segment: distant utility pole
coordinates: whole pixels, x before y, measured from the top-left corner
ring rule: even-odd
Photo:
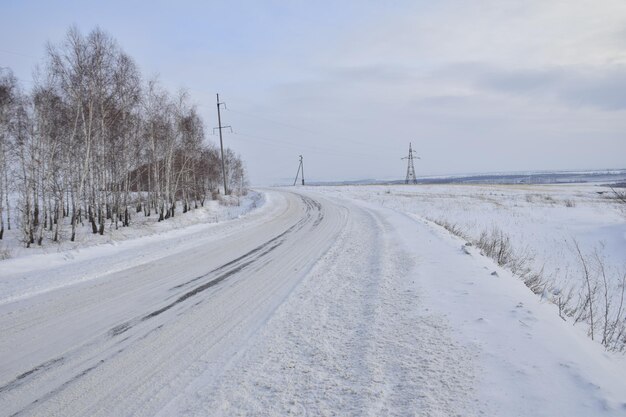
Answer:
[[[410,142],[409,149],[409,153],[407,157],[401,158],[402,160],[406,159],[408,160],[407,169],[406,179],[405,180],[405,184],[409,184],[410,181],[415,184],[417,184],[414,165],[414,159],[420,159],[420,157],[418,156],[414,156],[414,152],[412,149],[412,145]]]
[[[221,153],[221,160],[223,179],[224,195],[228,195],[227,188],[227,181],[226,177],[225,164],[223,144],[222,133],[222,129],[228,128],[232,131],[232,126],[222,126],[221,121],[220,106],[226,104],[220,102],[219,98],[219,94],[216,94],[217,98],[217,105],[218,123],[218,127],[213,130],[218,129],[219,133]]]
[[[301,155],[299,156],[300,160],[298,170],[293,185],[295,186],[297,182],[298,177],[300,174],[301,171],[302,173],[302,177],[301,179],[303,187],[305,184],[304,173],[303,160],[303,156]]]

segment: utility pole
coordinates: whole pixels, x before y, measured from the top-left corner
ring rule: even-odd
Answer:
[[[298,177],[300,174],[301,171],[302,173],[302,177],[301,179],[303,187],[305,184],[304,173],[303,160],[303,156],[301,155],[299,156],[300,160],[298,170],[296,176],[294,180],[294,186],[296,185]]]
[[[220,106],[226,104],[219,101],[219,94],[216,94],[217,98],[217,107],[218,121],[218,125],[217,129],[219,130],[220,145],[221,153],[221,161],[223,177],[224,195],[228,195],[227,188],[227,182],[226,177],[225,164],[223,144],[222,133],[222,129],[228,128],[232,131],[232,126],[222,126],[221,123]]]
[[[405,184],[409,184],[410,181],[415,184],[417,184],[414,165],[414,159],[422,159],[418,156],[414,156],[414,152],[412,149],[412,145],[410,142],[409,149],[409,153],[407,157],[401,158],[402,160],[406,159],[408,160],[407,165],[407,172],[405,182]]]

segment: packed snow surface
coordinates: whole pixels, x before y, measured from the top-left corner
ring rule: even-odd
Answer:
[[[578,239],[587,251],[600,244],[610,267],[618,268],[622,259],[624,217],[617,205],[595,198],[596,189],[571,187],[550,192],[515,188],[395,187],[319,187],[264,191],[265,205],[240,218],[208,226],[197,225],[125,241],[111,247],[44,255],[51,263],[18,264],[19,258],[0,263],[0,415],[92,416],[319,415],[521,416],[626,416],[625,357],[609,352],[586,336],[586,328],[561,320],[555,306],[534,294],[517,278],[432,221],[449,215],[470,235],[493,223],[507,227],[519,246],[539,242],[534,250],[547,256],[556,230]],[[555,220],[551,208],[562,208],[544,197],[526,197],[526,193],[547,195],[559,202],[559,191],[574,199]],[[510,207],[511,223],[498,204]],[[535,228],[529,231],[523,222],[531,222]]]

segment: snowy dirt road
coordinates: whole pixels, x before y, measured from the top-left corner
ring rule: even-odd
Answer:
[[[84,281],[0,304],[0,415],[91,416],[319,415],[522,416],[552,416],[625,415],[626,389],[622,381],[624,366],[576,329],[571,328],[516,279],[476,253],[461,250],[462,242],[424,219],[357,200],[308,190],[300,194],[268,190],[269,208],[239,220],[207,240],[202,239],[169,256]]]

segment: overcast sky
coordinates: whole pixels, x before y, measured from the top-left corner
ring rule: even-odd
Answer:
[[[411,141],[421,159],[416,162],[417,175],[532,170],[626,168],[626,1],[618,0],[334,1],[108,1],[104,2],[0,0],[0,66],[10,67],[29,89],[33,67],[43,59],[45,42],[61,43],[70,25],[76,24],[84,33],[98,26],[110,33],[135,60],[146,78],[158,74],[162,83],[173,92],[182,87],[188,88],[210,131],[216,123],[215,92],[228,104],[221,119],[235,131],[224,135],[225,144],[242,155],[254,184],[285,183],[296,174],[299,153],[304,156],[306,176],[315,180],[403,179],[406,171],[403,158]]]

